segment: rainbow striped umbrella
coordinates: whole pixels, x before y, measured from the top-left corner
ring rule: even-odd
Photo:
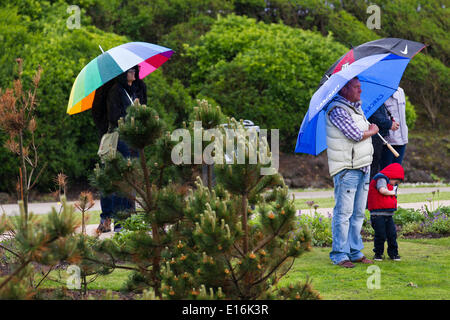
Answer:
[[[136,65],[140,65],[139,77],[142,79],[158,68],[172,56],[173,50],[164,47],[144,42],[130,42],[113,48],[103,53],[88,63],[81,71],[74,82],[70,95],[67,111],[68,114],[74,114],[82,112],[91,108],[95,95],[97,89],[107,82]]]

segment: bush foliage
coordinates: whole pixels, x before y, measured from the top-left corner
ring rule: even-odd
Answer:
[[[188,54],[196,63],[196,69],[192,74],[191,93],[211,96],[221,107],[225,114],[240,119],[249,119],[264,128],[280,129],[280,140],[283,148],[290,151],[295,143],[300,123],[309,105],[309,101],[317,86],[317,81],[334,61],[347,51],[345,47],[337,43],[330,37],[324,37],[314,32],[291,28],[282,24],[265,24],[254,19],[232,15],[218,19],[211,29],[201,40],[199,44],[190,48]]]
[[[3,67],[0,71],[0,87],[4,89],[10,86],[14,71],[16,58],[24,57],[24,83],[40,64],[43,70],[37,113],[43,162],[48,162],[49,166],[41,178],[41,190],[49,191],[52,177],[63,170],[73,182],[87,180],[87,168],[92,168],[96,160],[97,138],[90,112],[68,117],[65,112],[71,87],[80,70],[100,53],[98,44],[106,50],[127,41],[144,41],[161,44],[175,50],[173,57],[158,71],[145,79],[152,104],[170,128],[179,127],[192,110],[193,98],[204,98],[216,101],[228,115],[251,119],[264,128],[280,128],[284,150],[292,152],[297,132],[311,96],[323,73],[333,61],[350,47],[382,37],[401,37],[427,44],[426,49],[415,57],[406,70],[402,84],[411,102],[407,104],[408,124],[412,128],[415,118],[414,106],[425,111],[433,126],[440,127],[439,116],[447,113],[449,72],[448,63],[448,9],[438,0],[378,1],[381,11],[381,29],[369,30],[365,24],[368,17],[366,2],[351,1],[273,0],[164,0],[127,2],[99,0],[51,1],[13,0],[0,4],[0,62]],[[5,135],[0,131],[1,191],[13,192],[18,172],[16,160],[4,150]],[[69,5],[78,5],[81,9],[81,29],[68,29],[66,22],[71,14],[67,12]]]

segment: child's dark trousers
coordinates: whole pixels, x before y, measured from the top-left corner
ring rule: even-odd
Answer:
[[[396,227],[393,220],[393,216],[371,215],[371,224],[375,232],[374,241],[374,247],[373,251],[379,255],[383,255],[384,251],[384,242],[387,240],[388,247],[387,252],[390,258],[398,255],[398,251],[397,236]]]

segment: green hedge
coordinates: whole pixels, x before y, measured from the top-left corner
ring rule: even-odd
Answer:
[[[250,119],[263,128],[280,129],[280,142],[284,150],[291,151],[295,145],[299,127],[309,105],[309,100],[317,87],[318,81],[326,70],[348,49],[336,42],[330,37],[324,37],[317,33],[289,27],[282,24],[266,24],[253,19],[229,14],[226,18],[219,18],[208,33],[203,36],[197,45],[189,48],[188,55],[197,64],[192,76],[190,89],[194,95],[199,94],[213,98],[222,108],[223,112],[238,119]]]
[[[89,17],[82,13],[81,28],[71,30],[67,28],[66,21],[69,16],[66,3],[59,2],[52,5],[42,2],[33,10],[21,10],[30,15],[20,14],[16,7],[0,7],[0,37],[6,45],[0,46],[0,59],[4,67],[0,71],[0,88],[11,87],[15,68],[15,59],[20,56],[24,59],[24,82],[28,84],[38,65],[42,67],[43,71],[37,96],[39,100],[37,109],[38,139],[41,163],[48,162],[48,166],[41,179],[40,190],[48,192],[54,189],[53,178],[60,172],[64,172],[69,178],[70,185],[80,180],[86,181],[89,173],[97,161],[98,138],[90,111],[70,116],[66,112],[71,87],[81,69],[92,59],[101,53],[98,44],[105,50],[130,41],[128,38],[100,30],[90,25]],[[177,81],[167,82],[161,72],[158,71],[146,78],[150,105],[154,106],[170,126],[179,126],[182,120],[187,119],[187,115],[192,108],[192,101],[184,87]],[[0,191],[13,191],[17,180],[18,169],[15,157],[3,147],[5,135],[0,129],[0,161],[3,165],[0,171]]]

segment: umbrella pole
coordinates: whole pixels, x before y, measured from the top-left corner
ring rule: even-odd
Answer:
[[[377,133],[378,135],[381,139],[386,145],[389,149],[394,155],[395,157],[399,157],[399,153],[382,137],[379,133]]]
[[[394,155],[397,159],[399,157],[399,153],[382,137],[378,131],[377,133],[380,138],[388,148]],[[370,126],[370,122],[365,119],[365,120]]]

